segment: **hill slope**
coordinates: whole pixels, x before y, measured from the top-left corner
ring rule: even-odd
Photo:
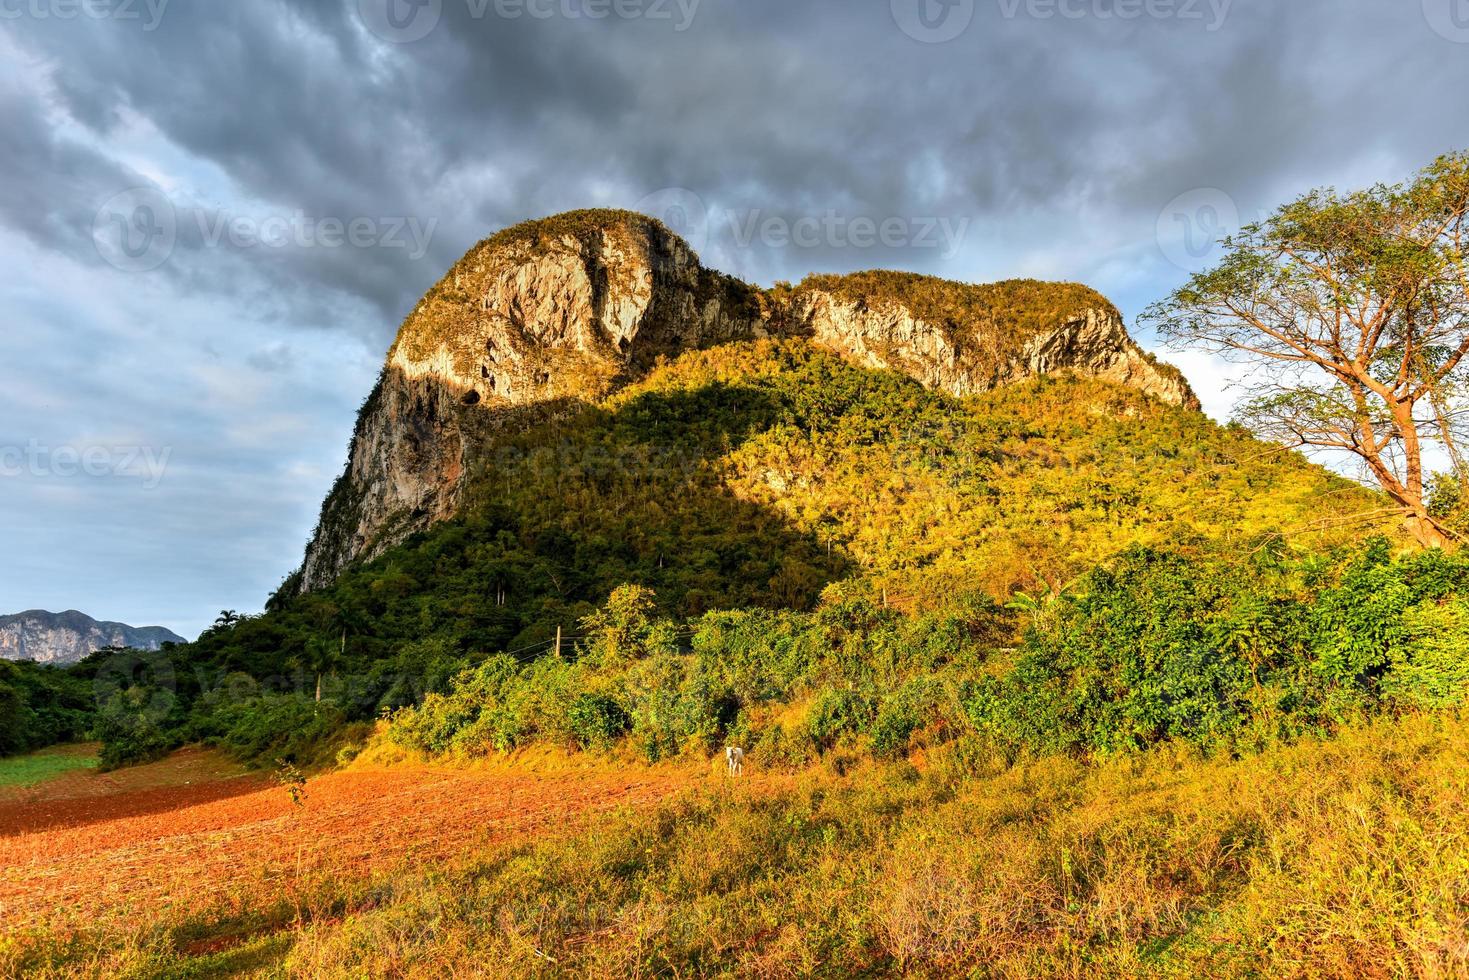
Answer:
[[[559,625],[567,635],[618,586],[631,582],[656,591],[661,611],[678,617],[739,608],[811,609],[830,584],[882,594],[899,610],[935,609],[977,593],[1003,602],[1016,590],[1059,585],[1130,545],[1145,543],[1210,554],[1240,555],[1276,539],[1311,548],[1352,541],[1362,529],[1348,518],[1375,506],[1372,495],[1328,472],[1185,409],[1111,383],[1083,378],[1039,378],[962,400],[890,372],[859,368],[805,340],[764,340],[689,352],[598,403],[562,402],[527,413],[465,477],[461,512],[305,596],[283,589],[268,615],[201,637],[180,680],[196,680],[201,662],[311,689],[310,662],[333,656],[331,671],[355,677],[352,714],[365,718],[435,686],[471,657],[549,643]],[[395,687],[394,676],[413,673],[415,690]]]
[[[1127,548],[1156,547],[1206,562],[1354,542],[1377,499],[1358,486],[1201,415],[1179,376],[1136,351],[1103,299],[1083,287],[1031,284],[972,287],[869,273],[841,285],[822,279],[750,299],[740,284],[700,269],[672,235],[644,218],[627,228],[582,215],[542,231],[512,228],[479,248],[524,259],[495,274],[512,316],[435,291],[410,318],[359,424],[351,466],[329,499],[301,581],[287,581],[262,616],[212,629],[160,671],[174,685],[161,700],[128,691],[107,709],[107,762],[137,758],[189,739],[215,740],[255,759],[312,755],[346,728],[446,691],[465,666],[534,660],[564,638],[564,660],[578,660],[599,635],[654,628],[669,653],[727,640],[719,614],[755,625],[745,656],[805,663],[816,673],[783,679],[759,698],[800,699],[822,686],[825,660],[791,652],[800,644],[843,645],[866,686],[899,685],[962,654],[970,665],[1015,646],[1021,622],[1000,606],[1020,592],[1049,596]],[[624,679],[621,667],[600,675],[593,655],[573,685],[556,656],[522,688],[541,698],[551,734],[570,716],[614,734],[629,716],[605,688]],[[855,324],[877,309],[881,324],[943,322],[900,349],[878,342],[893,335],[860,324],[846,345],[815,323],[823,305]],[[491,267],[473,251],[444,281],[482,297]],[[713,693],[699,708],[706,736],[731,724],[740,706]],[[679,751],[676,735],[654,734],[649,757]],[[556,362],[545,392],[517,393]],[[509,727],[494,737],[510,744],[531,733]],[[753,324],[770,337],[729,339]],[[670,675],[650,688],[671,692],[680,681]],[[746,712],[741,725],[774,720]]]

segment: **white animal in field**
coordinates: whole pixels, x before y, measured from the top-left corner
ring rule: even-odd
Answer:
[[[729,774],[732,776],[742,775],[744,755],[745,753],[743,747],[726,747],[726,758]]]

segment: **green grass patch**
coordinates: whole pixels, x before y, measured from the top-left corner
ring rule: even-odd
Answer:
[[[0,760],[0,787],[26,787],[35,785],[69,772],[81,769],[95,769],[99,763],[95,745],[68,745],[50,748],[30,754]]]

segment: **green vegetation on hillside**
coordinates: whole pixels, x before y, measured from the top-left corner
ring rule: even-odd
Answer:
[[[388,738],[416,752],[474,757],[539,742],[603,750],[622,743],[650,762],[688,750],[700,756],[727,742],[749,746],[762,766],[801,766],[833,750],[856,750],[894,758],[974,732],[1006,755],[1083,751],[1108,755],[1177,740],[1208,751],[1236,751],[1334,730],[1342,723],[1380,710],[1459,707],[1469,698],[1469,560],[1432,552],[1394,560],[1384,539],[1359,550],[1291,558],[1272,548],[1240,561],[1135,549],[1079,580],[1069,592],[1015,603],[1030,609],[1018,651],[1009,650],[1017,623],[983,595],[955,598],[943,612],[909,616],[881,607],[871,595],[831,586],[816,612],[713,612],[689,623],[656,619],[651,593],[632,586],[619,589],[607,606],[582,622],[586,641],[573,662],[550,653],[526,665],[500,655],[459,676],[449,691],[395,714]]]
[[[689,353],[606,401],[507,433],[475,477],[464,513],[308,597],[278,596],[266,616],[222,623],[190,647],[157,657],[103,711],[109,764],[146,756],[200,737],[252,758],[309,757],[346,723],[365,722],[443,692],[462,668],[527,663],[550,651],[558,626],[565,637],[562,666],[541,664],[549,700],[560,671],[590,678],[595,651],[582,625],[623,584],[651,590],[681,649],[724,614],[757,622],[772,615],[769,642],[792,647],[809,631],[816,665],[833,657],[826,623],[862,602],[877,615],[842,632],[853,662],[870,662],[874,644],[889,644],[893,667],[866,679],[867,693],[821,693],[820,671],[775,695],[785,702],[820,696],[834,719],[868,711],[914,677],[913,705],[883,721],[897,733],[945,687],[920,677],[954,662],[954,685],[979,661],[958,625],[1015,595],[1059,588],[1123,549],[1141,544],[1201,559],[1271,547],[1330,548],[1361,533],[1352,516],[1375,507],[1371,494],[1208,419],[1102,382],[1049,377],[962,402],[892,374],[858,369],[799,342],[759,342]],[[670,706],[706,718],[661,728],[656,754],[666,754],[694,731],[709,745],[708,715],[728,716],[713,690],[700,707]],[[625,730],[648,705],[584,701],[576,710],[592,729]],[[995,611],[984,613],[984,650],[1011,645],[1018,621]],[[568,707],[541,711],[531,728],[566,735]],[[574,695],[605,696],[610,675]],[[647,678],[650,689],[683,683]],[[948,644],[937,660],[923,651]]]
[[[87,736],[91,729],[93,720],[93,687],[88,678],[86,666],[70,669],[40,665],[30,661],[18,662],[0,659],[0,757],[61,742],[77,740]]]

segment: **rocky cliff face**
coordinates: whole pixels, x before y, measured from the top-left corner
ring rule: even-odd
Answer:
[[[454,514],[467,471],[503,427],[555,410],[561,402],[596,400],[662,354],[767,334],[760,293],[739,281],[703,268],[689,246],[659,222],[625,212],[576,212],[508,229],[473,248],[409,314],[389,355],[386,370],[359,419],[347,472],[329,497],[302,569],[301,587],[308,591],[329,584],[350,561],[377,555],[413,532]]]
[[[57,665],[73,663],[99,650],[114,646],[143,650],[158,650],[165,642],[182,643],[184,639],[162,627],[137,628],[118,623],[97,621],[77,611],[56,613],[34,610],[13,615],[0,616],[0,659],[28,660]]]
[[[1180,372],[1153,359],[1129,337],[1119,312],[1099,293],[1077,284],[1017,282],[977,286],[900,273],[868,272],[845,277],[812,277],[795,290],[783,309],[787,332],[807,335],[815,342],[865,366],[902,372],[928,386],[963,397],[1035,375],[1069,370],[1137,388],[1167,403],[1197,408],[1197,399]]]
[[[931,387],[964,396],[1037,373],[1074,370],[1131,385],[1174,404],[1197,405],[1181,374],[1152,360],[1131,340],[1112,304],[1088,288],[1065,284],[1021,283],[970,286],[907,274],[867,273],[849,277],[813,277],[799,286],[765,293],[702,266],[690,247],[658,221],[625,212],[587,211],[509,228],[473,248],[411,312],[391,350],[383,376],[359,417],[347,470],[329,497],[301,570],[302,591],[324,587],[354,560],[374,557],[413,533],[454,514],[476,464],[489,456],[499,431],[605,395],[665,354],[768,335],[801,336],[866,366],[900,371]]]

